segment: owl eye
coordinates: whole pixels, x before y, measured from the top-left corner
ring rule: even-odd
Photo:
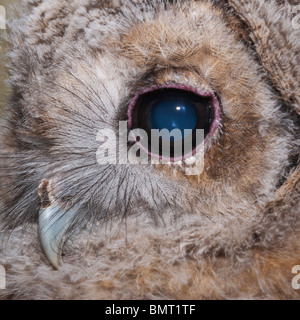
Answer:
[[[181,160],[189,156],[193,155],[198,146],[200,146],[207,137],[212,134],[217,126],[216,122],[219,118],[219,105],[213,93],[201,93],[191,88],[181,85],[173,85],[169,86],[149,89],[136,96],[130,105],[128,114],[129,118],[129,129],[143,129],[147,134],[147,141],[139,141],[148,152],[148,154],[156,156],[161,158],[165,157],[175,161]],[[167,148],[162,147],[167,145]]]

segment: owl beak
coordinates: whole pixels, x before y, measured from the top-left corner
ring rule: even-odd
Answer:
[[[72,219],[76,213],[76,210],[73,208],[69,209],[65,208],[55,199],[51,193],[51,186],[49,181],[45,180],[41,183],[39,189],[39,193],[41,200],[41,207],[39,213],[39,234],[41,245],[46,256],[49,261],[56,270],[61,266],[62,260],[62,249],[65,235],[70,225]]]

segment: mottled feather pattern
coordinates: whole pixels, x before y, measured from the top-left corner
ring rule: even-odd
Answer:
[[[0,290],[0,297],[4,299],[217,299],[297,299],[300,293],[291,287],[292,267],[300,263],[299,230],[299,169],[297,165],[299,149],[300,57],[299,31],[292,28],[291,15],[292,1],[207,0],[195,1],[138,0],[122,1],[75,0],[71,1],[24,0],[19,15],[9,21],[9,40],[8,61],[10,94],[1,124],[0,150],[0,227],[1,233],[0,262],[7,270],[7,290]],[[138,91],[168,83],[178,83],[215,93],[221,106],[221,123],[205,147],[204,172],[198,176],[186,176],[183,169],[188,163],[168,165],[152,164],[146,165],[98,164],[96,155],[99,144],[96,138],[100,129],[109,128],[118,134],[119,121],[126,121],[128,105]],[[37,234],[37,219],[42,202],[39,187],[44,180],[52,180],[55,198],[67,210],[79,205],[64,242],[64,263],[59,271],[54,271],[42,252]]]

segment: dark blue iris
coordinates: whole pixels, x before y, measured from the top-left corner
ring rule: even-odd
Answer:
[[[183,154],[190,154],[201,142],[197,134],[198,129],[204,130],[204,137],[209,133],[210,127],[213,119],[210,98],[203,97],[199,95],[189,91],[173,88],[161,88],[163,89],[154,90],[141,95],[137,100],[131,116],[133,124],[131,128],[143,129],[147,134],[147,139],[140,142],[153,154],[174,158],[180,158]],[[167,144],[163,142],[168,142],[170,149],[166,148]]]
[[[151,129],[157,129],[159,130],[166,129],[170,132],[174,129],[178,129],[181,131],[181,135],[174,136],[174,141],[178,141],[192,133],[190,132],[184,132],[185,129],[194,130],[196,126],[197,122],[197,111],[194,103],[184,100],[181,101],[177,99],[170,99],[168,100],[159,100],[153,103],[148,115],[148,119]]]

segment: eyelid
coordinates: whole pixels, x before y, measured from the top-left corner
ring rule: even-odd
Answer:
[[[156,86],[152,86],[141,91],[137,93],[131,101],[129,105],[127,113],[128,119],[128,125],[129,129],[132,129],[133,123],[133,118],[132,114],[138,100],[141,96],[147,93],[155,91],[162,89],[177,89],[186,91],[194,93],[197,95],[208,98],[211,98],[213,111],[214,113],[214,122],[216,122],[214,127],[213,132],[219,124],[221,120],[220,111],[220,104],[218,100],[216,95],[212,92],[206,91],[201,91],[197,89],[187,85],[183,84],[172,83],[170,84],[160,85]]]
[[[220,110],[220,106],[219,101],[217,97],[213,92],[207,91],[201,91],[195,88],[185,84],[179,83],[170,83],[156,86],[152,86],[148,88],[142,90],[136,94],[129,104],[127,113],[128,117],[128,126],[129,130],[133,129],[135,123],[133,114],[139,100],[143,95],[163,89],[175,89],[193,93],[203,98],[209,98],[211,102],[211,107],[213,111],[213,120],[210,126],[209,132],[207,134],[203,142],[199,145],[194,148],[192,152],[184,156],[182,160],[184,160],[196,154],[198,150],[202,148],[208,141],[212,136],[218,127],[221,121]],[[159,157],[161,160],[163,157],[151,153],[148,149],[146,150],[140,143],[140,147],[150,156]],[[174,158],[170,159],[175,162],[180,159]]]

